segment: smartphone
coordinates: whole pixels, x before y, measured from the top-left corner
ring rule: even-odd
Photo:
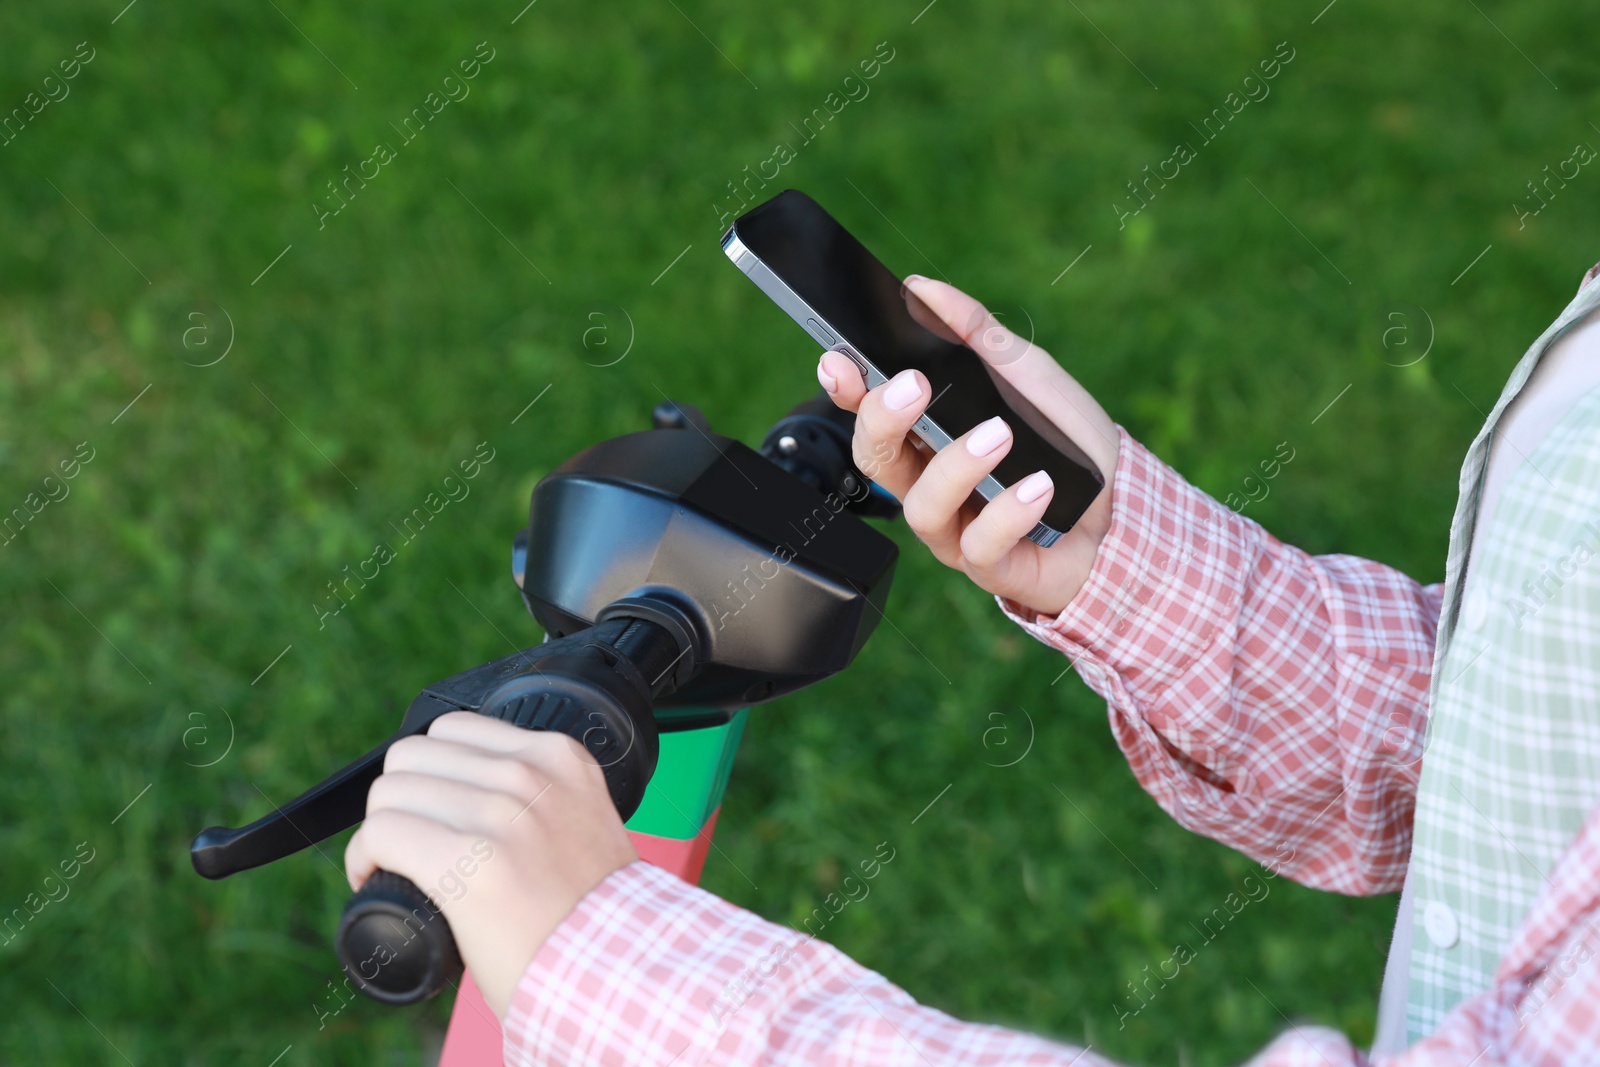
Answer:
[[[919,438],[938,451],[980,423],[999,414],[1014,434],[1011,449],[976,489],[985,502],[1035,471],[1046,470],[1054,483],[1054,495],[1042,519],[1027,537],[1046,548],[1073,526],[1103,488],[1104,477],[1082,449],[1031,404],[940,320],[850,233],[809,196],[789,189],[738,217],[721,240],[725,253],[747,276],[817,342],[854,360],[872,389],[909,367],[924,372],[935,396],[913,429]]]

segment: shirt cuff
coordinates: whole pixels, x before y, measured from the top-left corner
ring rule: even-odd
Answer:
[[[675,877],[639,859],[613,872],[587,893],[544,942],[520,978],[504,1021],[504,1057],[507,1064],[580,1062],[579,1045],[592,1040],[595,1034],[617,1030],[617,1019],[605,1019],[602,1030],[595,1030],[595,1014],[603,1012],[606,1001],[618,994],[618,979],[636,965],[640,942],[628,940],[627,934],[649,921],[628,914],[664,909],[671,887],[662,883]]]
[[[620,1067],[668,1067],[692,1044],[704,1049],[718,1045],[727,1017],[743,1003],[728,983],[758,962],[767,965],[756,985],[791,958],[796,973],[826,969],[830,948],[786,927],[778,927],[641,859],[614,871],[579,902],[534,956],[514,992],[504,1024],[504,1057],[507,1065],[562,1063],[616,1064]],[[781,997],[784,975],[778,975],[763,993]]]
[[[1251,543],[1265,536],[1258,524],[1241,517],[1186,481],[1119,426],[1119,455],[1112,483],[1112,519],[1085,584],[1062,611],[1052,617],[1005,597],[996,597],[1000,609],[1037,639],[1065,653],[1092,686],[1102,688],[1106,669],[1131,681],[1156,674],[1168,679],[1181,676],[1212,642],[1239,604],[1239,574]]]

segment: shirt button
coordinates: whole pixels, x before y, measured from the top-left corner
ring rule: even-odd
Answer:
[[[1444,902],[1436,900],[1428,903],[1424,909],[1423,920],[1424,929],[1429,939],[1437,948],[1448,949],[1454,946],[1459,939],[1459,922],[1453,910]]]
[[[1480,590],[1474,589],[1466,595],[1463,603],[1462,622],[1465,627],[1472,631],[1477,631],[1482,629],[1487,621],[1489,611],[1487,598]]]

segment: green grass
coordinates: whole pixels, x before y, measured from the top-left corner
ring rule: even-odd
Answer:
[[[419,686],[538,638],[508,579],[509,542],[540,474],[596,439],[639,428],[662,394],[700,404],[717,429],[750,440],[813,385],[814,346],[721,257],[716,203],[884,40],[895,57],[777,179],[816,195],[897,270],[947,276],[1032,329],[1132,432],[1204,489],[1224,496],[1285,440],[1297,454],[1248,514],[1307,550],[1362,553],[1438,581],[1460,457],[1518,357],[1600,255],[1600,167],[1588,166],[1521,230],[1511,204],[1581,141],[1600,146],[1597,81],[1579,8],[1556,4],[1312,4],[898,3],[535,5],[512,3],[185,5],[113,2],[16,7],[0,14],[0,109],[16,107],[85,39],[96,56],[0,155],[0,509],[20,504],[84,440],[96,457],[4,550],[0,909],[18,906],[83,841],[96,857],[0,954],[0,1061],[47,1065],[138,1063],[304,1063],[418,1063],[447,1013],[354,1004],[319,1031],[315,1007],[337,969],[328,939],[345,897],[341,837],[289,861],[212,885],[192,874],[185,851],[197,828],[252,819],[386,736]],[[1243,857],[1177,828],[1138,787],[1109,736],[1101,702],[961,578],[940,568],[898,527],[904,553],[889,618],[850,672],[753,714],[704,884],[780,922],[811,911],[846,869],[888,839],[897,858],[827,930],[831,941],[924,1001],[960,1016],[1034,1029],[1135,1062],[1218,1064],[1240,1061],[1286,1025],[1277,1010],[1370,1036],[1394,899],[1349,900],[1277,882],[1122,1030],[1112,1007],[1254,868]],[[312,605],[482,440],[497,458],[349,608],[321,628]],[[1285,39],[1297,55],[1252,103],[1122,230],[1111,206]],[[483,41],[496,58],[323,229],[311,205]],[[1384,349],[1383,331],[1403,321],[1414,347]],[[983,744],[1003,713],[1014,748]]]

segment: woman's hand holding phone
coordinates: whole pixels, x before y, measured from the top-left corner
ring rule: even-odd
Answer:
[[[978,510],[968,500],[1013,444],[1011,430],[999,416],[979,425],[937,453],[912,434],[912,428],[933,398],[927,377],[910,369],[869,392],[853,360],[839,352],[824,352],[818,368],[818,379],[839,407],[857,413],[852,458],[861,471],[900,500],[908,525],[941,562],[968,575],[981,588],[1052,616],[1063,610],[1086,581],[1111,520],[1112,481],[1118,458],[1118,435],[1114,423],[1094,399],[1047,352],[1010,332],[974,298],[947,284],[913,274],[904,283],[932,313],[1086,452],[1105,478],[1105,487],[1077,523],[1049,548],[1040,548],[1025,536],[1042,517],[1054,491],[1048,475],[1041,471],[1021,480]]]

